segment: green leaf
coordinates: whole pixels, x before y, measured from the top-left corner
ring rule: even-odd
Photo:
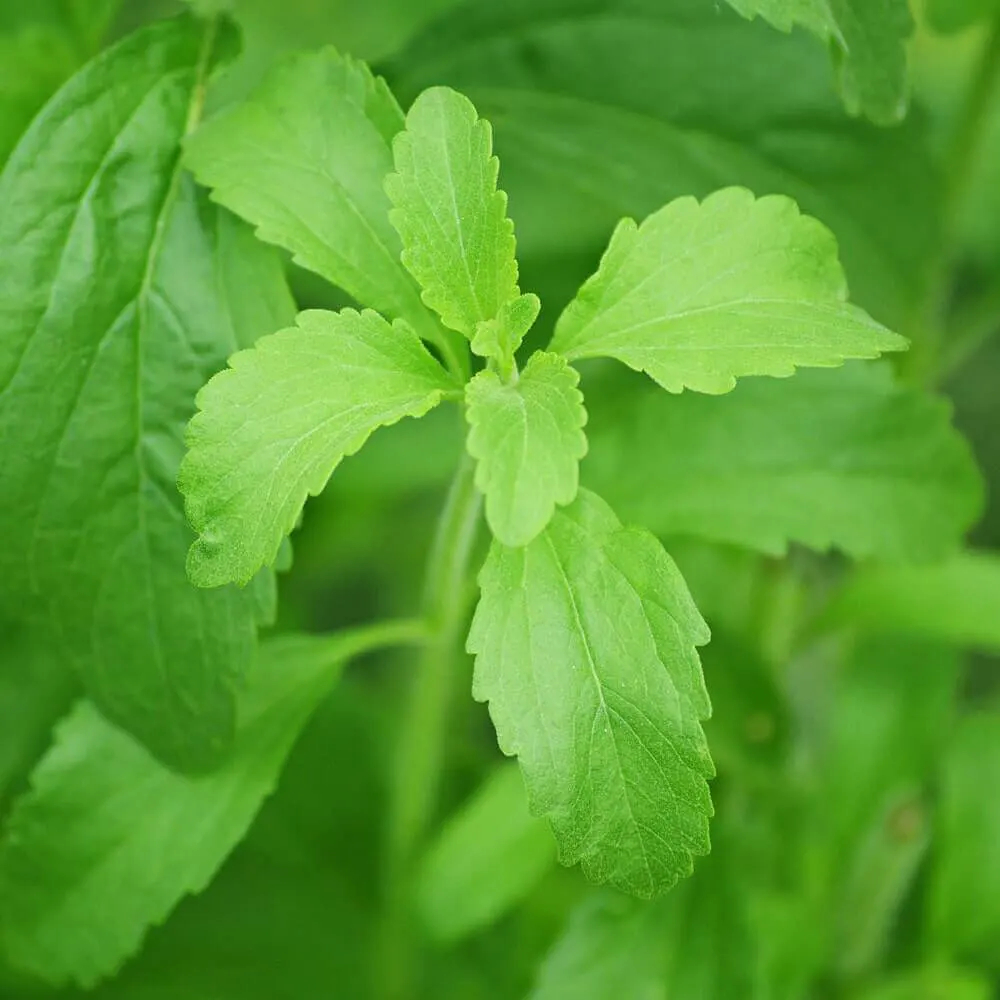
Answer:
[[[408,416],[421,416],[437,404],[454,383],[403,320],[391,324],[372,311],[345,310],[336,313],[313,310],[299,314],[296,327],[262,338],[253,349],[234,354],[228,369],[214,377],[198,395],[199,412],[188,425],[189,450],[183,461],[179,480],[189,518],[200,536],[189,551],[188,572],[200,587],[215,587],[230,581],[246,583],[262,565],[273,563],[283,538],[293,530],[307,497],[319,493],[342,458],[359,450],[374,430]]]
[[[930,927],[934,946],[944,953],[980,960],[995,973],[1000,971],[1000,800],[995,793],[1000,784],[1000,710],[984,710],[962,720],[945,760],[936,849],[936,861],[931,884]]]
[[[835,371],[803,371],[791,380],[747,379],[729,395],[714,400],[688,393],[676,398],[624,379],[603,392],[600,383],[588,389],[590,450],[582,468],[583,482],[606,495],[623,515],[663,535],[691,535],[734,543],[778,556],[794,541],[822,551],[834,546],[858,558],[873,555],[892,560],[938,558],[957,547],[982,510],[983,486],[969,447],[951,425],[949,405],[924,392],[895,385],[888,365],[852,364]]]
[[[0,176],[0,283],[6,291],[0,318],[0,435],[7,444],[0,472],[0,602],[47,630],[63,656],[80,670],[97,705],[170,764],[195,770],[217,764],[232,739],[235,721],[235,686],[253,655],[256,623],[274,583],[264,576],[251,592],[197,593],[185,578],[184,555],[192,540],[175,482],[183,447],[183,429],[197,390],[229,353],[289,318],[292,306],[278,260],[239,222],[208,204],[178,167],[180,136],[197,106],[206,68],[204,28],[189,18],[156,24],[107,51],[72,79],[37,118]]]
[[[671,393],[688,388],[715,394],[729,392],[738,377],[748,375],[788,376],[799,366],[833,367],[850,358],[872,358],[884,351],[905,349],[906,341],[877,324],[861,310],[846,303],[847,290],[832,234],[816,220],[801,215],[791,199],[775,195],[757,199],[746,189],[728,187],[699,202],[692,198],[677,199],[638,225],[628,218],[619,224],[598,269],[559,318],[551,348],[571,359],[610,356],[648,374]]]
[[[983,975],[972,971],[944,966],[932,965],[924,969],[902,973],[884,980],[857,994],[857,1000],[990,1000],[994,995],[993,984]]]
[[[425,926],[437,940],[455,942],[496,921],[530,892],[555,860],[555,846],[548,825],[529,814],[523,781],[516,765],[505,765],[492,773],[444,827],[421,861],[417,884],[417,903]]]
[[[925,11],[928,22],[935,30],[947,33],[959,31],[979,21],[983,21],[1000,12],[1000,3],[996,0],[926,0]]]
[[[929,263],[940,247],[940,179],[932,159],[925,118],[916,114],[890,130],[846,115],[823,44],[803,31],[785,37],[760,20],[750,24],[723,3],[687,0],[507,0],[502,4],[470,1],[432,27],[391,65],[389,79],[404,101],[430,85],[445,83],[464,92],[492,124],[517,233],[522,282],[542,295],[548,309],[562,305],[593,268],[611,230],[622,216],[641,219],[680,195],[703,197],[728,184],[788,196],[837,235],[853,299],[890,327],[903,328],[924,288]],[[795,86],[775,87],[774,79],[795,80]],[[566,276],[550,292],[553,272]]]
[[[588,449],[583,427],[587,420],[577,372],[557,355],[537,351],[514,383],[504,383],[495,371],[483,370],[466,385],[467,418],[471,427],[467,443],[469,453],[477,460],[476,485],[486,498],[486,516],[494,536],[505,545],[517,547],[532,541],[550,520],[557,504],[566,505],[576,497],[578,486],[578,463]]]
[[[514,355],[526,334],[533,325],[541,309],[541,302],[533,293],[527,293],[509,301],[501,307],[496,318],[481,322],[477,326],[471,345],[473,351],[480,356],[497,359],[504,369],[509,368]]]
[[[54,745],[33,774],[31,789],[15,806],[0,853],[4,943],[12,963],[56,985],[73,980],[87,987],[114,971],[139,948],[147,926],[162,922],[184,895],[201,891],[246,831],[265,797],[273,790],[283,764],[302,726],[337,678],[341,664],[358,645],[354,633],[325,638],[288,635],[265,643],[240,702],[240,723],[234,753],[217,772],[193,779],[167,770],[124,733],[109,724],[85,701],[58,727]]]
[[[824,619],[826,624],[850,625],[868,632],[905,635],[1000,652],[1000,557],[994,553],[970,551],[958,554],[940,563],[907,567],[872,566],[858,569],[835,598]]]
[[[693,856],[708,853],[708,822],[712,809],[707,782],[714,772],[700,721],[711,713],[695,646],[708,642],[709,634],[672,560],[647,531],[622,527],[610,508],[595,495],[582,490],[572,506],[557,512],[544,532],[525,548],[514,549],[495,542],[480,577],[482,592],[467,645],[476,656],[473,695],[488,702],[503,752],[520,757],[533,813],[551,820],[563,864],[581,862],[586,875],[646,898],[664,891],[693,870]]]
[[[474,107],[466,97],[442,86],[422,92],[408,111],[405,130],[397,135],[393,144],[395,172],[386,178],[386,190],[394,207],[389,216],[403,243],[402,261],[423,289],[423,301],[440,315],[444,324],[473,340],[479,323],[496,319],[501,308],[519,295],[513,223],[506,216],[507,194],[497,189],[499,162],[492,154],[492,133],[489,123],[478,118]]]
[[[879,124],[893,124],[906,113],[908,89],[905,42],[914,27],[907,0],[729,0],[730,4],[745,17],[761,15],[781,30],[789,31],[793,25],[800,24],[837,45],[840,85],[848,109],[853,113],[863,113]]]
[[[436,338],[436,325],[420,301],[419,289],[400,263],[400,241],[388,218],[390,204],[382,183],[392,167],[391,141],[403,125],[403,115],[385,83],[372,75],[365,65],[328,48],[319,53],[290,57],[271,72],[249,99],[205,124],[186,142],[186,162],[200,182],[212,188],[213,198],[254,224],[260,238],[291,251],[296,262],[341,287],[362,305],[408,320],[423,337]]]

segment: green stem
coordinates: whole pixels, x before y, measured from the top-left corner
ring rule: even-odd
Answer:
[[[325,639],[328,643],[331,659],[346,661],[361,655],[390,647],[412,645],[423,645],[428,641],[429,633],[426,622],[422,619],[402,619],[384,621],[373,624],[346,629],[329,634]]]
[[[411,995],[414,957],[408,917],[413,860],[434,815],[440,781],[456,667],[461,662],[459,654],[461,634],[467,619],[469,565],[480,521],[481,499],[474,482],[474,461],[465,454],[453,481],[437,529],[425,580],[424,609],[429,635],[420,657],[399,739],[385,845],[385,901],[377,970],[377,995],[384,1000],[403,1000]]]

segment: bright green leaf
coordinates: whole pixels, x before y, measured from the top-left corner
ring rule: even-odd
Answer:
[[[788,31],[795,23],[807,27],[822,38],[832,40],[838,48],[840,84],[847,107],[854,113],[864,113],[880,124],[892,124],[902,118],[906,111],[908,95],[906,55],[904,44],[914,27],[907,0],[729,0],[732,6],[746,17],[761,15],[781,30]]]
[[[845,624],[870,632],[906,635],[1000,652],[1000,557],[994,553],[973,551],[958,554],[940,563],[906,567],[875,566],[858,569],[836,597],[825,618],[827,624]]]
[[[578,464],[588,448],[583,428],[586,418],[577,372],[557,355],[537,351],[514,383],[505,383],[494,371],[483,370],[466,386],[467,416],[470,426],[467,450],[477,460],[476,485],[486,498],[486,516],[492,532],[503,545],[520,546],[530,542],[548,523],[557,504],[566,505],[575,498],[578,487]]]
[[[537,296],[528,292],[502,305],[496,318],[480,322],[477,326],[471,345],[473,351],[482,357],[495,358],[506,368],[523,339],[534,323],[540,311],[541,303]]]
[[[502,306],[519,296],[513,225],[506,215],[507,196],[497,188],[499,162],[492,154],[492,133],[489,123],[478,118],[473,104],[461,94],[442,86],[423,92],[408,111],[405,130],[397,135],[393,144],[395,172],[386,179],[386,190],[394,206],[389,216],[403,242],[402,261],[423,289],[423,301],[438,313],[446,325],[472,339],[480,322],[495,320]]]
[[[551,349],[574,359],[608,355],[648,374],[672,393],[688,388],[714,394],[729,392],[738,377],[748,375],[788,376],[799,366],[833,367],[850,358],[872,358],[884,351],[905,349],[906,340],[888,331],[846,301],[847,290],[832,234],[816,220],[800,215],[795,203],[781,195],[757,199],[747,190],[728,187],[699,202],[692,198],[678,199],[646,219],[640,227],[627,218],[617,227],[599,268],[559,318]]]
[[[924,392],[895,385],[887,365],[852,364],[835,371],[802,371],[791,380],[747,379],[722,399],[685,394],[676,399],[634,383],[634,376],[603,393],[599,384],[588,390],[590,451],[582,469],[583,481],[605,495],[624,516],[663,535],[690,535],[731,542],[778,556],[794,541],[821,550],[834,546],[858,558],[873,555],[895,560],[936,558],[954,549],[982,511],[983,487],[968,446],[951,425],[948,405]]]
[[[272,791],[289,750],[312,711],[334,682],[344,659],[355,650],[355,635],[330,637],[285,636],[265,643],[240,701],[239,728],[234,752],[220,770],[201,778],[187,778],[166,769],[124,733],[107,723],[88,702],[81,703],[56,731],[55,744],[34,772],[31,789],[15,806],[0,853],[4,943],[12,963],[56,985],[72,980],[87,987],[114,971],[137,950],[148,926],[162,922],[183,896],[201,891],[246,831],[265,797]]]
[[[154,25],[108,50],[66,84],[34,122],[0,178],[0,284],[5,289],[0,319],[0,435],[7,445],[0,468],[0,599],[13,613],[37,619],[69,663],[79,668],[98,706],[176,767],[198,769],[217,763],[234,735],[235,685],[252,658],[261,601],[274,582],[263,577],[253,592],[198,593],[185,578],[184,555],[192,540],[175,482],[183,447],[183,430],[197,390],[231,352],[290,318],[292,306],[278,260],[240,222],[208,203],[178,166],[180,137],[198,101],[206,29],[189,18]]]
[[[205,124],[186,142],[186,161],[200,182],[212,188],[213,198],[254,224],[260,238],[290,250],[298,263],[340,286],[359,302],[395,318],[404,317],[423,335],[435,339],[435,325],[420,301],[419,290],[400,262],[400,241],[388,218],[390,204],[382,183],[392,167],[391,140],[403,126],[403,116],[387,86],[360,63],[329,48],[318,53],[291,57],[272,71],[249,99]]]
[[[945,761],[931,895],[930,924],[934,945],[946,953],[979,960],[995,972],[1000,972],[1000,799],[995,792],[1000,785],[1000,710],[978,712],[962,721]]]
[[[453,385],[448,375],[402,319],[391,325],[373,311],[346,310],[338,313],[311,310],[298,315],[297,326],[260,339],[255,348],[233,355],[229,368],[212,379],[198,395],[199,412],[189,424],[187,451],[179,478],[189,518],[201,537],[192,546],[187,565],[192,578],[199,586],[214,587],[230,581],[247,582],[262,565],[273,563],[283,538],[292,531],[308,496],[319,493],[342,458],[359,450],[374,430],[406,417],[426,414]]]
[[[422,860],[417,885],[417,903],[426,928],[440,941],[456,941],[495,921],[529,893],[555,860],[555,847],[548,825],[529,814],[523,781],[517,767],[510,763],[493,773],[445,826]]]
[[[696,649],[710,637],[672,560],[648,532],[623,527],[608,506],[594,494],[582,491],[572,506],[557,512],[544,532],[525,548],[514,549],[495,542],[480,577],[482,592],[467,645],[477,655],[473,691],[477,700],[488,701],[503,752],[520,757],[533,813],[550,819],[564,864],[582,863],[586,875],[647,898],[665,890],[692,870],[694,856],[707,853],[711,803],[707,781],[714,773],[700,721],[711,713]]]
[[[898,974],[879,982],[857,994],[855,1000],[990,1000],[994,995],[993,984],[982,974],[945,965],[931,965],[924,969]]]

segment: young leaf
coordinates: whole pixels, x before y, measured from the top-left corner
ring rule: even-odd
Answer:
[[[290,318],[292,306],[279,261],[241,223],[207,203],[178,165],[180,136],[200,106],[211,38],[193,19],[181,18],[143,30],[103,54],[66,84],[36,119],[0,177],[0,283],[6,291],[0,317],[0,437],[7,443],[0,469],[0,598],[47,630],[65,660],[79,669],[96,704],[173,766],[194,770],[217,764],[233,737],[236,684],[252,657],[262,598],[274,582],[263,577],[252,592],[197,593],[185,578],[184,555],[192,540],[175,482],[183,447],[183,430],[197,390],[231,352]]]
[[[496,770],[449,821],[422,860],[417,885],[417,904],[426,927],[437,940],[454,942],[495,921],[529,893],[555,860],[555,847],[548,825],[529,814],[523,780],[517,767],[511,763]]]
[[[497,188],[499,162],[492,154],[492,133],[489,123],[479,119],[470,100],[446,87],[434,87],[419,95],[407,114],[405,130],[397,135],[393,144],[395,172],[387,177],[385,187],[394,207],[389,216],[403,243],[402,261],[423,289],[423,301],[440,315],[445,325],[464,334],[471,341],[480,322],[495,320],[501,307],[519,295],[513,223],[506,217],[506,195]]]
[[[834,600],[823,620],[828,624],[846,624],[869,632],[905,635],[1000,652],[1000,558],[995,553],[968,551],[932,565],[901,567],[867,567],[857,570]]]
[[[610,356],[648,374],[668,391],[693,390],[716,394],[730,391],[740,375],[790,376],[797,366],[835,367],[850,358],[872,358],[884,351],[903,350],[907,343],[846,302],[846,285],[832,234],[816,220],[800,215],[795,203],[781,195],[757,199],[744,188],[726,188],[700,202],[692,198],[679,198],[638,225],[626,218],[619,224],[598,269],[558,319],[551,349],[571,359]]]
[[[4,943],[12,963],[56,985],[72,980],[88,987],[113,972],[138,949],[147,927],[162,922],[183,896],[201,891],[246,831],[265,797],[272,791],[283,764],[304,723],[334,682],[344,659],[355,650],[357,636],[349,633],[332,637],[285,636],[265,643],[240,702],[240,723],[234,752],[221,769],[204,777],[188,778],[167,770],[124,733],[107,723],[88,702],[81,702],[56,730],[55,744],[34,772],[31,790],[15,805],[0,853]]]
[[[389,201],[383,189],[383,180],[392,167],[391,141],[403,125],[403,115],[383,80],[373,77],[365,65],[328,48],[319,53],[293,56],[273,70],[250,98],[202,126],[186,143],[186,162],[200,182],[213,189],[213,198],[254,224],[261,238],[290,250],[297,262],[344,289],[361,304],[409,321],[423,337],[435,338],[435,325],[421,303],[418,288],[399,262],[400,242],[388,219]]]
[[[179,481],[189,518],[200,536],[189,551],[188,572],[200,587],[214,587],[230,581],[246,583],[262,565],[273,563],[283,538],[293,529],[308,495],[319,494],[341,459],[359,450],[373,431],[407,416],[420,416],[439,403],[442,393],[454,387],[448,375],[402,319],[391,325],[375,312],[346,309],[340,312],[309,311],[299,314],[297,326],[260,339],[255,348],[233,355],[229,368],[212,379],[198,395],[199,412],[191,421],[188,432],[189,450],[182,463]]]
[[[914,27],[907,0],[728,0],[745,17],[761,15],[781,30],[789,31],[794,24],[801,24],[823,38],[832,40],[838,47],[840,85],[846,105],[852,113],[862,112],[880,124],[893,124],[905,115],[908,95],[905,42]]]
[[[696,650],[710,636],[672,560],[648,532],[623,527],[603,500],[583,490],[571,506],[557,512],[544,532],[526,547],[514,549],[495,542],[480,577],[482,592],[467,645],[476,656],[473,695],[488,702],[503,752],[520,757],[533,813],[551,820],[563,864],[582,863],[586,875],[647,898],[665,890],[693,869],[693,856],[708,853],[708,820],[713,811],[707,781],[714,773],[700,721],[711,713]]]
[[[1000,710],[982,711],[963,720],[945,761],[935,869],[932,876],[930,927],[934,946],[943,952],[980,959],[994,971],[1000,970],[1000,800],[995,793],[1000,784]]]
[[[583,482],[606,496],[624,516],[662,535],[690,535],[733,543],[779,556],[792,540],[819,550],[836,547],[856,557],[874,556],[894,560],[936,559],[955,549],[982,509],[983,485],[970,449],[951,424],[948,404],[924,392],[895,385],[889,366],[857,363],[832,371],[803,371],[791,380],[747,379],[724,398],[712,399],[689,393],[674,399],[625,377],[604,391],[599,383],[588,390],[590,450],[582,468]]]
[[[515,383],[506,383],[493,371],[483,370],[466,387],[467,416],[470,426],[467,445],[470,454],[477,459],[476,485],[486,498],[486,517],[493,533],[502,544],[516,547],[529,543],[548,523],[557,504],[566,505],[575,498],[578,487],[578,463],[588,449],[583,427],[587,419],[576,371],[557,355],[536,351]]]
[[[527,293],[510,300],[501,307],[496,318],[479,322],[471,343],[472,351],[483,357],[496,359],[505,370],[509,368],[515,352],[539,315],[541,304],[537,296]]]

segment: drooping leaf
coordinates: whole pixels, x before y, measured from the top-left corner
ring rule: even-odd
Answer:
[[[233,847],[241,840],[264,799],[272,792],[285,759],[305,722],[334,682],[345,659],[371,644],[363,630],[326,637],[286,635],[264,643],[248,684],[240,696],[239,729],[233,754],[219,770],[202,777],[184,777],[166,769],[126,734],[106,722],[88,702],[82,702],[57,728],[55,743],[33,774],[31,790],[15,805],[0,851],[0,884],[3,894],[3,940],[12,963],[56,985],[71,981],[87,986],[112,973],[138,949],[148,926],[162,922],[184,895],[202,891]]]
[[[747,379],[724,398],[708,399],[688,392],[675,399],[628,379],[603,391],[599,385],[588,391],[591,447],[582,468],[583,481],[606,495],[623,515],[663,535],[691,535],[731,542],[772,554],[782,554],[791,540],[821,550],[834,546],[856,557],[877,556],[891,560],[936,558],[954,549],[981,512],[984,488],[968,446],[952,427],[948,405],[927,393],[895,385],[887,365],[852,364],[835,371],[801,371],[791,380]]]
[[[543,533],[525,548],[509,548],[495,542],[480,577],[482,592],[467,645],[476,656],[473,695],[488,702],[503,752],[519,757],[533,813],[550,819],[564,864],[582,863],[586,875],[647,898],[663,891],[692,870],[694,856],[708,852],[708,819],[712,811],[707,781],[714,773],[700,721],[711,713],[696,649],[710,637],[672,560],[648,532],[623,527],[608,506],[595,495],[583,490],[571,506],[557,512]]]
[[[189,553],[188,570],[199,587],[214,587],[230,581],[247,582],[262,565],[273,563],[283,538],[293,529],[307,497],[319,493],[340,461],[360,448],[375,429],[406,417],[423,415],[440,401],[443,392],[454,387],[448,375],[404,320],[390,324],[375,312],[347,310],[336,313],[313,310],[299,314],[296,326],[262,338],[254,348],[230,357],[230,367],[211,380],[198,396],[199,413],[192,419],[188,432],[189,450],[183,461],[179,480],[189,518],[200,535]]]
[[[464,334],[471,342],[479,323],[496,319],[501,308],[519,295],[513,225],[506,215],[507,196],[497,188],[499,161],[492,154],[492,133],[489,123],[479,118],[470,100],[448,88],[436,86],[419,95],[407,114],[405,129],[393,141],[395,171],[386,178],[386,190],[394,206],[389,216],[403,243],[402,261],[423,289],[423,301],[440,315],[445,325]]]
[[[1000,784],[1000,710],[983,710],[962,720],[945,760],[937,846],[929,912],[931,941],[945,953],[980,961],[995,973],[1000,972],[1000,800],[995,793]]]
[[[201,183],[211,187],[213,198],[254,224],[260,238],[290,250],[296,261],[342,288],[363,305],[383,312],[392,318],[406,318],[422,336],[436,337],[435,325],[420,300],[419,289],[400,262],[400,241],[388,218],[390,204],[382,183],[392,168],[391,142],[403,125],[403,115],[385,83],[372,75],[365,65],[328,48],[318,53],[292,56],[277,66],[247,100],[206,123],[186,143],[186,162]]]
[[[637,225],[627,218],[617,227],[596,274],[589,279],[558,320],[551,348],[571,360],[608,355],[650,375],[664,388],[675,393],[687,388],[714,394],[729,392],[742,375],[790,376],[797,366],[831,367],[851,358],[872,358],[884,351],[905,349],[906,340],[886,330],[846,300],[847,290],[833,235],[817,221],[801,214],[793,201],[780,195],[757,199],[744,188],[726,188],[700,202],[692,198],[678,199]]]
[[[476,485],[486,498],[486,516],[494,536],[505,545],[518,547],[531,541],[548,523],[557,504],[566,505],[575,498],[578,486],[578,464],[588,448],[583,428],[586,418],[577,372],[557,355],[536,351],[514,383],[504,383],[495,371],[483,370],[466,386],[467,417],[470,425],[467,450],[477,460]]]
[[[906,567],[871,566],[858,569],[835,598],[824,619],[831,624],[846,624],[867,632],[909,636],[1000,652],[1000,556],[984,551],[967,551],[935,564]]]
[[[907,0],[729,0],[730,4],[745,17],[762,16],[784,32],[798,23],[837,45],[840,83],[846,105],[854,113],[864,113],[880,124],[892,124],[902,118],[906,111],[908,96],[906,55],[904,43],[914,27]]]
[[[494,772],[447,823],[422,860],[417,885],[417,902],[424,924],[434,937],[443,941],[456,941],[498,919],[534,887],[555,859],[555,847],[548,825],[529,814],[523,781],[517,767],[510,763]]]
[[[0,436],[6,444],[0,471],[0,600],[12,613],[35,618],[79,670],[98,706],[176,767],[201,768],[217,763],[233,736],[235,684],[254,654],[255,624],[272,581],[262,578],[252,592],[197,593],[185,578],[183,559],[192,538],[174,482],[183,447],[182,435],[197,389],[233,350],[288,319],[292,307],[278,261],[236,220],[206,203],[179,168],[179,141],[189,117],[196,114],[207,67],[205,29],[186,18],[149,27],[107,51],[67,83],[35,121],[0,177],[0,282],[5,290],[0,316]]]

